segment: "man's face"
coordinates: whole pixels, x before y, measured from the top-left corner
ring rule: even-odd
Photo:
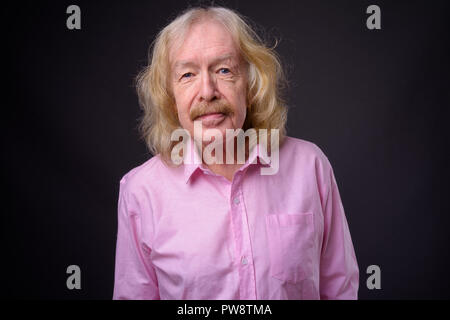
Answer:
[[[170,55],[172,89],[181,126],[194,136],[194,121],[202,120],[203,130],[215,128],[220,130],[225,139],[225,129],[239,129],[243,127],[246,115],[246,91],[247,81],[245,65],[231,36],[224,26],[217,22],[209,21],[204,21],[195,24],[189,29],[181,45],[171,50]]]

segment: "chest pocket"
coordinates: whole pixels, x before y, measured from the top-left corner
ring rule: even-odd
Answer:
[[[272,214],[266,216],[266,227],[269,251],[270,255],[270,272],[271,276],[280,280],[288,282],[297,283],[312,276],[314,271],[313,259],[314,237],[314,217],[312,213],[300,213],[298,214]]]

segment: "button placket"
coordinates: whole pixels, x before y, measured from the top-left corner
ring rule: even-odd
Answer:
[[[256,291],[255,276],[252,258],[250,235],[248,224],[243,192],[242,187],[242,182],[243,172],[240,171],[235,174],[231,187],[230,194],[230,202],[233,226],[235,228],[237,256],[240,257],[239,265],[240,289],[240,297],[243,299],[257,299]]]

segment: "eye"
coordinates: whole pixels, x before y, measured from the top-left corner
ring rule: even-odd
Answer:
[[[189,78],[193,76],[193,74],[189,72],[184,74],[183,74],[181,78]]]
[[[220,68],[219,71],[219,73],[224,74],[229,74],[230,72],[231,71],[227,68]]]

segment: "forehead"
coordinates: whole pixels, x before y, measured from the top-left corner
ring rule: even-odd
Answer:
[[[194,23],[186,32],[183,38],[177,41],[171,48],[169,53],[171,64],[174,67],[190,62],[195,63],[209,62],[219,58],[226,57],[232,60],[238,60],[239,56],[239,53],[234,40],[231,34],[225,26],[219,22],[211,20],[207,20]]]

